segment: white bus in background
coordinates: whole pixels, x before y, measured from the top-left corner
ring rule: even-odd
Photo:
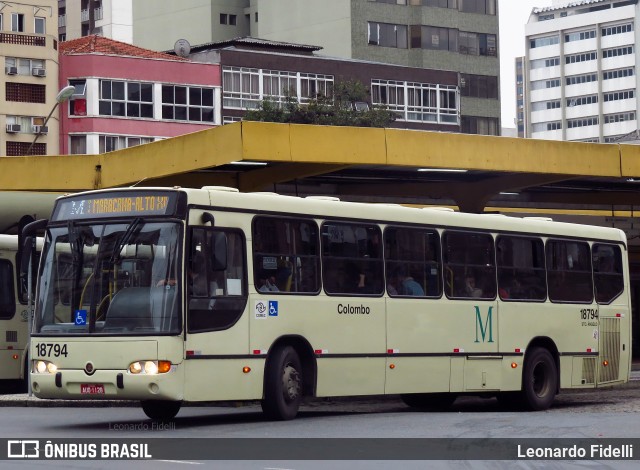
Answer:
[[[28,301],[26,279],[21,283],[18,275],[20,266],[19,251],[19,241],[17,235],[4,235],[0,236],[0,388],[4,391],[16,389],[26,390],[26,380],[28,372],[27,346],[29,333],[28,328]]]
[[[628,382],[631,362],[631,325],[627,241],[621,230],[525,218],[457,213],[443,210],[343,202],[327,197],[302,198],[261,193],[244,194],[228,188],[206,187],[202,189],[130,188],[87,192],[59,198],[48,223],[39,272],[31,350],[31,381],[38,398],[139,400],[145,413],[153,419],[173,419],[184,402],[259,400],[269,419],[295,418],[302,398],[311,397],[399,394],[409,407],[449,406],[459,394],[497,396],[504,404],[534,410],[547,409],[561,389],[609,386]]]

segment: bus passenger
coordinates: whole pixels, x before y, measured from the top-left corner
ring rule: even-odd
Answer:
[[[399,288],[399,294],[409,296],[425,296],[424,290],[420,284],[416,281],[408,274],[405,266],[399,266],[396,271],[396,277],[398,282]]]
[[[468,297],[474,298],[478,298],[482,297],[483,293],[482,289],[476,287],[476,283],[474,275],[468,275],[465,279],[464,295]]]

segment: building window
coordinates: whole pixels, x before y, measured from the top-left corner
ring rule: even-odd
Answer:
[[[591,95],[589,96],[585,96],[569,98],[566,101],[566,107],[572,107],[590,104],[594,104],[598,102],[598,95]]]
[[[496,35],[490,34],[466,32],[460,31],[458,37],[459,51],[461,54],[487,56],[497,56],[496,39]]]
[[[582,62],[589,61],[597,59],[597,52],[593,51],[592,52],[570,55],[565,57],[565,64],[577,63]]]
[[[538,111],[544,111],[554,109],[559,109],[561,104],[560,100],[554,100],[550,101],[546,101],[536,102],[532,103],[531,107],[533,112]]]
[[[457,87],[444,85],[373,79],[371,87],[372,104],[385,106],[398,114],[399,120],[418,122],[448,124],[458,124],[459,105],[457,95]]]
[[[368,44],[385,47],[400,48],[406,49],[408,47],[407,34],[407,26],[393,24],[368,22]]]
[[[225,25],[229,24],[228,23],[228,14],[222,13],[220,15],[220,24]]]
[[[560,85],[560,79],[551,79],[549,80],[540,80],[532,82],[531,83],[531,88],[532,90],[536,90],[552,88],[559,87]]]
[[[621,122],[632,121],[636,120],[636,114],[635,110],[630,112],[623,113],[604,115],[604,122],[605,124]]]
[[[115,116],[141,118],[153,118],[153,85],[150,83],[130,82],[107,80],[100,80],[100,88],[99,115],[106,116]]]
[[[207,88],[184,86],[162,85],[162,119],[196,122],[214,123],[215,118],[214,107],[214,88]]]
[[[331,75],[326,75],[306,73],[300,73],[300,102],[305,103],[312,99],[316,99],[318,96],[322,96],[332,98],[333,94],[334,77]]]
[[[85,155],[87,152],[87,137],[84,135],[71,135],[69,138],[69,154],[76,155]]]
[[[633,54],[633,46],[625,46],[627,47],[623,47],[611,49],[607,49],[602,51],[603,55],[603,58],[608,58],[626,55]]]
[[[453,29],[439,27],[429,26],[411,25],[411,48],[417,48],[441,50],[457,51],[457,30]]]
[[[633,23],[628,23],[626,24],[604,27],[601,31],[602,36],[614,35],[615,34],[620,34],[633,31]]]
[[[33,103],[46,103],[46,86],[42,85],[18,83],[11,83],[7,82],[5,85],[6,93],[6,101]]]
[[[538,38],[530,40],[530,47],[531,49],[535,48],[548,46],[552,45],[559,44],[559,36],[550,36]]]
[[[635,96],[635,90],[626,90],[624,91],[612,92],[604,94],[604,102],[615,101],[629,99],[633,99]]]
[[[569,33],[565,35],[565,42],[571,42],[589,39],[596,38],[596,30],[589,30],[591,31],[586,31]]]
[[[39,17],[35,17],[34,20],[34,30],[35,34],[45,34],[46,32],[46,22],[45,18]]]
[[[461,95],[467,97],[494,99],[498,99],[498,77],[492,76],[465,74],[461,74]],[[518,87],[518,93],[522,95],[522,87]]]
[[[12,18],[11,31],[16,32],[23,32],[25,31],[24,26],[24,14],[16,13],[12,13]]]
[[[29,149],[31,146],[31,142],[24,142],[6,141],[6,156],[21,156],[29,154],[30,155],[47,155],[47,145],[44,143],[35,143],[29,153]]]
[[[149,143],[153,141],[153,139],[149,137],[114,136],[112,135],[99,135],[99,152],[102,153],[110,152],[143,144]]]
[[[69,80],[69,85],[74,86],[76,90],[69,101],[69,116],[86,116],[87,114],[86,84],[86,80]]]
[[[598,125],[599,121],[597,115],[592,117],[577,119],[573,119],[567,120],[567,128],[574,128],[591,126]]]
[[[263,70],[262,73],[263,93],[263,97],[272,101],[280,103],[284,103],[287,96],[292,97],[297,99],[298,94],[297,83],[297,73],[293,72],[278,71],[272,70]]]
[[[620,78],[633,76],[635,75],[635,71],[633,67],[615,70],[605,71],[603,73],[603,80],[606,80]]]
[[[499,135],[499,122],[498,118],[481,117],[471,116],[462,116],[461,121],[461,131],[467,134],[488,135],[492,135],[496,136]]]
[[[222,119],[222,124],[224,125],[242,121],[242,117],[236,116],[223,116]]]
[[[43,70],[45,65],[45,61],[41,59],[31,59],[11,57],[5,57],[5,67],[11,68],[15,68],[15,72],[19,75],[23,75],[27,76],[31,75],[35,75],[34,69]]]
[[[496,0],[459,0],[459,9],[461,12],[482,14],[491,15],[496,15]]]
[[[539,15],[538,17],[538,21],[545,21],[554,19],[554,14],[546,14],[544,15]]]
[[[237,15],[229,15],[229,25],[235,26],[237,23]]]
[[[224,93],[223,99],[224,107],[228,108],[245,109],[254,109],[258,108],[261,97],[259,89],[260,77],[260,73],[259,69],[234,67],[223,67],[223,87]]]
[[[598,81],[597,80],[597,75],[594,73],[590,73],[592,74],[577,75],[566,77],[566,86],[572,85]]]
[[[562,121],[556,121],[554,122],[549,122],[537,123],[532,126],[532,132],[536,133],[537,132],[554,131],[562,129]]]
[[[259,16],[258,12],[255,12],[254,15],[254,22],[256,22],[257,24],[259,17]]]

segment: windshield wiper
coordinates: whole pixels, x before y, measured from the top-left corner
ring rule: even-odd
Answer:
[[[111,267],[120,257],[120,254],[123,247],[127,244],[138,227],[142,222],[142,218],[138,217],[131,222],[127,228],[114,247],[114,250],[110,259],[110,263]]]

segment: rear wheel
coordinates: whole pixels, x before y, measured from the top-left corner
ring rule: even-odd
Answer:
[[[428,393],[424,394],[405,394],[401,395],[401,399],[407,406],[418,409],[429,410],[445,410],[451,407],[457,397],[455,394],[449,393]]]
[[[290,346],[278,347],[272,354],[265,370],[265,382],[264,397],[261,404],[263,411],[268,418],[274,420],[289,420],[296,417],[301,401],[303,389],[302,370],[300,360],[294,348]]]
[[[173,419],[179,411],[182,403],[180,401],[158,400],[150,400],[146,401],[142,401],[141,405],[144,412],[150,419],[158,421],[165,421]]]
[[[523,378],[522,400],[525,408],[534,411],[538,411],[548,409],[554,400],[558,387],[558,375],[556,363],[550,352],[546,348],[536,347],[531,350],[527,355],[525,359]]]

